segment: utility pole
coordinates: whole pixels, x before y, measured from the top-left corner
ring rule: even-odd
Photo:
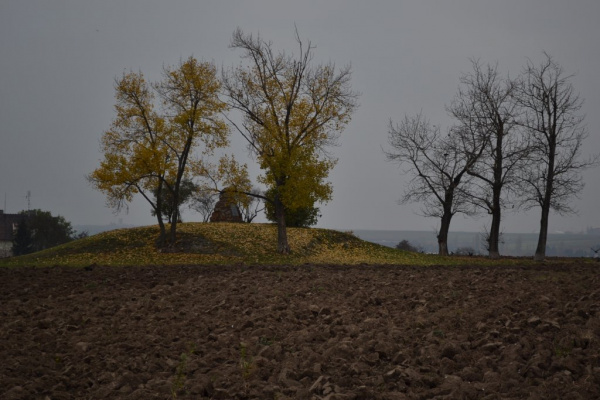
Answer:
[[[31,191],[28,190],[27,193],[26,197],[28,206],[28,212],[30,212],[31,208]]]

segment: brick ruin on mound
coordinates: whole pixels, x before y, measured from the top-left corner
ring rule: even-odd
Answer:
[[[240,211],[236,203],[231,199],[226,190],[220,193],[219,199],[215,205],[213,212],[210,219],[210,222],[243,222],[242,216]]]

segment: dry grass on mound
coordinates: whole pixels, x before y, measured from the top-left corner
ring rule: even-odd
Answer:
[[[401,251],[361,240],[350,233],[345,233],[332,230],[304,228],[288,228],[288,236],[292,254],[285,256],[279,255],[276,250],[277,240],[276,226],[270,224],[192,223],[180,224],[176,245],[167,250],[156,249],[154,242],[159,232],[156,226],[115,230],[102,233],[37,253],[0,261],[0,265],[11,266],[27,265],[46,266],[58,265],[77,266],[86,266],[91,264],[108,265],[187,265],[232,264],[262,265],[285,264],[295,265],[307,263],[320,264],[395,264],[430,265],[449,262],[439,257]]]
[[[159,233],[158,226],[121,229],[102,233],[29,255],[0,260],[0,267],[33,266],[52,266],[59,265],[81,267],[94,264],[112,266],[149,265],[269,265],[333,264],[354,265],[362,264],[377,265],[409,265],[420,266],[443,265],[527,265],[534,264],[531,259],[525,258],[504,257],[499,260],[491,260],[485,257],[450,256],[446,257],[404,251],[364,241],[350,233],[326,229],[306,228],[288,228],[288,238],[292,253],[284,256],[277,253],[277,227],[271,224],[199,223],[179,224],[177,243],[169,249],[159,249],[154,245]],[[590,261],[579,259],[548,259],[545,264]]]

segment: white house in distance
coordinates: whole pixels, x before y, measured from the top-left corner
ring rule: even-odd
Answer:
[[[12,243],[14,234],[16,231],[19,223],[23,217],[22,215],[18,214],[5,214],[3,210],[0,210],[0,258],[8,257],[12,256]]]

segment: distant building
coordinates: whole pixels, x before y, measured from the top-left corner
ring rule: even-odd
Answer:
[[[14,234],[17,229],[19,224],[23,217],[23,215],[19,214],[5,214],[3,210],[0,210],[0,258],[3,258],[12,256],[12,243]]]
[[[600,236],[600,228],[588,228],[587,230],[587,234],[592,235],[596,235]]]

